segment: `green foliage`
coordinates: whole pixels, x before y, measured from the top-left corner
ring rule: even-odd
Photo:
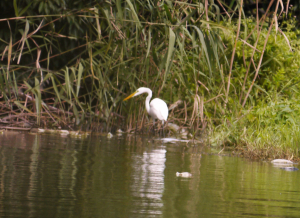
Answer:
[[[245,111],[245,117],[229,124],[229,126],[224,124],[217,127],[211,137],[211,141],[213,145],[218,145],[227,144],[239,146],[247,146],[250,150],[257,149],[267,149],[272,148],[269,155],[274,155],[273,158],[278,157],[274,151],[285,151],[294,156],[299,156],[300,144],[300,103],[299,99],[288,100],[282,97],[276,100],[269,99],[266,103],[258,105],[249,111]]]
[[[267,117],[260,119],[259,110],[270,110],[268,105],[280,98],[280,103],[274,113],[280,113],[280,107],[288,102],[298,102],[300,62],[299,31],[294,20],[284,20],[278,27],[276,22],[268,34],[271,23],[263,22],[256,28],[257,21],[251,17],[242,19],[240,28],[236,17],[226,17],[221,14],[219,6],[211,2],[206,12],[204,1],[190,3],[179,1],[142,1],[119,0],[95,2],[91,1],[47,1],[35,0],[15,1],[10,4],[5,0],[0,3],[7,12],[4,16],[10,20],[0,20],[6,29],[0,32],[0,40],[5,43],[0,45],[2,68],[0,79],[0,87],[7,105],[12,103],[17,111],[24,111],[26,102],[23,92],[32,94],[34,102],[26,106],[30,112],[34,111],[38,113],[38,123],[43,123],[43,114],[48,114],[48,119],[67,126],[71,123],[78,125],[88,122],[104,122],[106,130],[115,125],[127,124],[128,129],[137,126],[142,126],[145,119],[144,101],[137,101],[122,102],[122,98],[139,87],[146,86],[154,90],[154,95],[163,99],[170,105],[179,100],[183,101],[182,105],[171,111],[169,119],[196,131],[207,126],[214,130],[213,143],[218,144],[227,140],[234,144],[239,142],[247,133],[249,142],[259,136],[249,132],[248,125],[253,126],[252,131],[258,133],[272,126],[269,122],[273,121],[275,125],[290,125],[287,120],[288,112],[277,117]],[[247,126],[244,135],[238,134],[243,125]],[[284,126],[276,129],[289,129],[291,126]],[[57,113],[65,114],[63,120]],[[234,42],[238,33],[238,41]],[[259,72],[256,78],[256,68]],[[232,6],[233,10],[239,9]]]
[[[246,107],[242,109],[237,102],[241,103],[240,96],[244,97],[246,92],[241,89],[251,58],[253,48],[244,44],[242,41],[237,44],[232,84],[237,89],[232,89],[232,97],[232,102],[229,106],[231,115],[225,113],[220,113],[220,119],[210,136],[210,140],[213,145],[218,145],[227,144],[239,146],[247,146],[249,150],[258,149],[266,149],[270,148],[288,151],[292,155],[299,156],[300,129],[298,124],[300,120],[299,101],[299,87],[300,53],[298,36],[300,31],[296,28],[294,19],[282,23],[277,34],[274,28],[270,33],[257,79],[256,79]],[[251,17],[243,21],[247,27],[247,33],[251,32],[250,36],[247,38],[247,42],[253,46],[258,36],[258,32],[255,29],[256,22]],[[257,42],[257,48],[260,52],[254,53],[253,60],[257,67],[267,34],[268,28],[263,26]],[[230,57],[234,44],[231,38],[234,38],[234,32],[229,32],[221,37],[228,47],[227,52]],[[255,69],[252,64],[250,68],[248,77],[245,84],[245,90],[249,89],[255,74]],[[236,28],[227,22],[225,25],[229,28]]]
[[[289,83],[294,83],[299,82],[298,70],[300,69],[300,61],[298,61],[300,57],[300,52],[298,44],[298,40],[299,30],[295,30],[295,23],[291,20],[282,24],[284,35],[279,32],[276,33],[275,29],[272,30],[268,40],[259,74],[259,77],[256,81],[256,85],[260,86],[255,93],[256,97],[260,98],[263,91],[274,91],[278,92],[283,89]],[[245,45],[241,40],[237,45],[234,67],[234,78],[236,83],[242,83],[244,79],[245,73],[250,63],[253,49],[249,46]],[[260,52],[254,53],[253,61],[257,64],[259,60],[261,51],[263,51],[264,43],[268,31],[267,27],[263,27],[256,47]],[[255,29],[256,21],[251,18],[245,20],[248,32],[253,32],[247,40],[250,45],[254,45],[257,38],[257,32]],[[229,34],[222,36],[223,40],[228,47],[228,57],[231,53],[234,44],[233,43],[234,31]],[[255,70],[252,63],[251,65],[249,75],[251,79],[247,80],[246,89],[250,86]],[[235,28],[228,22],[224,24],[229,28]],[[288,43],[290,43],[293,50],[292,53]],[[285,94],[291,94],[290,92]]]
[[[109,124],[112,112],[122,114],[126,114],[130,106],[121,105],[122,98],[121,93],[127,93],[139,86],[148,86],[154,90],[170,103],[175,99],[183,98],[191,104],[197,91],[197,79],[199,70],[194,70],[201,67],[212,78],[212,69],[217,66],[213,62],[218,59],[218,45],[214,45],[214,52],[211,48],[216,33],[207,31],[199,16],[203,16],[203,4],[198,4],[199,10],[194,9],[195,4],[178,4],[157,1],[146,4],[136,1],[122,1],[102,2],[91,6],[89,1],[84,3],[84,7],[77,6],[77,10],[71,10],[79,2],[63,1],[44,1],[34,0],[2,5],[8,11],[14,11],[14,16],[23,16],[8,21],[9,31],[4,31],[0,37],[5,44],[0,48],[4,65],[7,71],[3,71],[4,78],[9,78],[10,72],[15,71],[17,83],[25,83],[29,89],[21,90],[30,93],[34,90],[41,90],[33,93],[37,99],[35,107],[38,111],[42,110],[41,105],[42,97],[47,99],[46,103],[67,111],[73,111],[70,121],[74,116],[79,124],[78,119],[88,112],[92,118],[97,114]],[[173,85],[175,80],[179,90],[167,90],[168,85]],[[10,99],[18,101],[18,106],[21,110],[17,93]],[[189,63],[183,71],[180,65],[185,65],[185,61]],[[50,95],[56,98],[46,98]],[[10,15],[5,18],[14,17]],[[14,57],[19,57],[17,61]]]

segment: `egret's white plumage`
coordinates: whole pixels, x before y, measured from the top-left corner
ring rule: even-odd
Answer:
[[[144,93],[146,93],[149,95],[146,97],[145,106],[148,113],[152,118],[154,123],[155,123],[155,119],[157,119],[161,120],[164,125],[164,121],[167,121],[168,115],[168,108],[166,103],[162,100],[158,98],[153,99],[150,103],[151,96],[152,98],[152,93],[151,89],[143,87],[140,87],[133,93],[123,100],[124,102],[132,97],[134,97]]]

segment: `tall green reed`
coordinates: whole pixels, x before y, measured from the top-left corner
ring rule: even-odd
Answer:
[[[258,101],[265,97],[275,79],[270,77],[269,69],[276,65],[288,65],[294,58],[281,60],[275,52],[284,50],[284,56],[289,56],[287,46],[295,36],[281,28],[275,15],[271,20],[272,25],[268,27],[267,17],[246,18],[243,9],[243,1],[237,1],[232,10],[226,11],[226,5],[210,3],[206,0],[195,3],[162,1],[152,1],[146,2],[117,0],[83,7],[79,10],[60,12],[59,7],[50,9],[50,5],[44,4],[34,5],[45,15],[34,15],[34,9],[27,7],[15,9],[15,15],[0,21],[7,24],[10,29],[8,37],[1,39],[6,42],[6,46],[2,48],[1,57],[3,61],[1,90],[7,103],[15,105],[20,110],[27,109],[38,114],[47,113],[51,115],[52,119],[47,119],[68,127],[90,125],[101,122],[104,127],[99,129],[108,131],[121,125],[131,129],[140,128],[148,123],[142,100],[122,102],[124,96],[141,86],[146,86],[154,90],[154,95],[163,99],[170,105],[179,100],[183,103],[171,111],[169,121],[193,129],[194,134],[208,126],[213,127],[226,125],[229,129],[229,124],[240,120],[246,110],[256,105]],[[296,60],[294,66],[283,72],[277,69],[272,69],[280,79],[284,74],[291,81],[299,64]],[[275,12],[280,17],[282,1],[270,1],[267,13],[275,6]],[[29,93],[34,101],[29,103],[24,99],[22,93]],[[9,81],[13,71],[16,76],[13,83]],[[286,86],[283,80],[277,87]],[[69,32],[64,28],[70,24]],[[40,125],[40,114],[36,122]],[[297,83],[296,79],[289,83]],[[18,57],[17,64],[14,57]]]

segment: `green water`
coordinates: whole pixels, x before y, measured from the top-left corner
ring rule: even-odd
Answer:
[[[227,155],[217,155],[218,149],[214,150],[199,146],[194,147],[184,144],[164,144],[154,138],[143,136],[132,137],[126,136],[115,136],[111,139],[99,136],[91,136],[85,139],[77,139],[55,135],[33,135],[25,133],[7,132],[0,136],[0,217],[130,217],[300,217],[300,172],[287,172],[275,167],[267,162],[254,162],[244,159]],[[192,172],[193,178],[176,178],[176,172]]]

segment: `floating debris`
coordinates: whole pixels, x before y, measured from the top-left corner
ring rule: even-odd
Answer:
[[[164,143],[169,143],[184,142],[188,142],[191,140],[185,140],[173,138],[161,138],[163,139],[159,139]]]
[[[178,125],[171,123],[167,123],[167,127],[175,134],[177,134],[180,128]]]
[[[57,133],[57,130],[52,130],[50,129],[45,132],[50,133],[54,133],[52,134]]]
[[[188,139],[189,138],[191,139],[195,137],[190,133],[188,135]]]
[[[274,159],[276,160],[272,160],[271,163],[274,164],[281,164],[279,165],[286,164],[295,164],[291,161],[286,159]]]
[[[274,159],[276,160],[272,160],[271,163],[272,163],[274,167],[279,167],[277,168],[283,169],[289,171],[296,171],[294,170],[290,170],[287,168],[293,168],[293,164],[296,164],[291,161],[286,159]]]
[[[120,129],[119,129],[115,132],[119,134],[125,133]]]
[[[122,135],[124,132],[120,129],[119,128],[116,132],[117,136],[122,136]]]
[[[179,177],[188,178],[192,177],[192,174],[188,172],[181,172],[183,173],[176,172],[176,176]]]
[[[65,136],[70,135],[72,137],[81,138],[85,138],[92,133],[87,131],[86,132],[80,131],[73,131],[57,129],[45,129],[37,128],[39,129],[34,128],[29,132],[33,133],[37,133],[36,132],[40,133],[53,134],[60,134],[61,136]]]
[[[32,128],[30,131],[30,133],[37,133],[39,131],[38,128]]]
[[[38,132],[41,133],[45,132],[45,129],[42,129],[38,128]]]
[[[62,135],[69,135],[71,133],[67,130],[58,130],[58,132]]]
[[[109,132],[107,135],[107,138],[112,138],[113,136],[113,134]]]
[[[85,138],[90,134],[87,132],[73,131],[69,131],[71,137],[78,138]]]
[[[169,111],[170,111],[177,107],[184,102],[181,100],[177,100],[176,102],[169,106]]]
[[[186,139],[188,134],[188,133],[185,129],[181,129],[180,133],[180,137],[184,139]]]
[[[298,171],[299,169],[295,167],[282,167],[284,168],[279,168],[286,171]]]

